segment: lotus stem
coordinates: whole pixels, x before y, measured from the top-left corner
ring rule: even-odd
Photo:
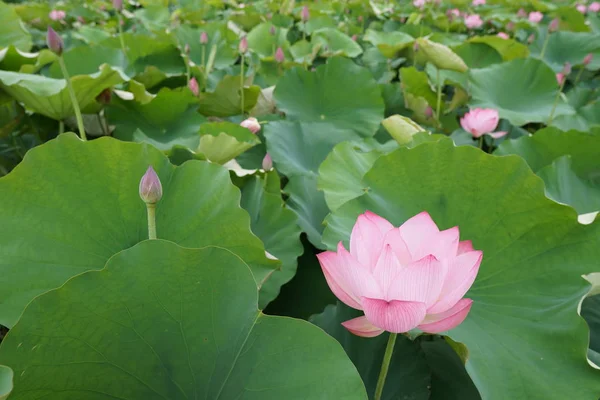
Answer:
[[[441,106],[442,88],[442,84],[440,80],[440,75],[439,68],[436,68],[437,89],[437,93],[436,112],[436,118],[439,122],[440,118]]]
[[[84,128],[83,120],[81,112],[76,95],[74,90],[62,55],[58,56],[58,61],[69,92],[76,118],[79,132],[80,136],[83,141],[87,141],[87,139]]]
[[[190,57],[187,55],[184,56],[184,61],[186,65],[186,84],[189,84],[191,77],[190,61]]]
[[[61,120],[59,122],[59,134],[65,133],[64,132],[64,122],[65,121]]]
[[[150,203],[146,203],[148,222],[148,235],[149,239],[157,239],[156,228],[156,220],[155,218],[156,204]]]
[[[244,69],[245,57],[243,53],[242,53],[241,58],[241,62],[240,83],[240,95],[241,103],[240,101],[241,110],[241,114],[244,115]]]
[[[385,382],[393,352],[395,343],[397,337],[397,333],[390,333],[385,352],[377,384],[375,394],[374,400],[380,400],[382,395]]]
[[[483,135],[479,137],[478,144],[479,149],[483,150],[484,136],[485,135]]]
[[[558,102],[566,81],[566,75],[561,84],[558,92],[555,98],[551,113],[548,120],[547,125],[549,126],[553,120],[555,111],[558,104]]]
[[[540,55],[540,59],[542,59],[543,60],[547,47],[549,40],[550,34],[548,31],[548,35],[547,33],[541,52]]]
[[[574,86],[577,85],[577,84],[581,78],[582,75],[585,68],[585,66],[584,66],[582,67],[581,67],[578,73],[574,82]],[[566,80],[566,77],[565,78]]]
[[[125,44],[122,27],[122,21],[120,13],[117,13],[118,21],[118,30],[119,38],[122,50],[124,55],[127,56],[126,46]]]

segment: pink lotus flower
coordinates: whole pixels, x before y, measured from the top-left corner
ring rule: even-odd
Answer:
[[[414,0],[413,3],[414,6],[421,9],[422,8],[425,6],[426,2],[426,0]]]
[[[497,111],[493,109],[487,109],[475,108],[463,116],[460,120],[460,124],[464,130],[472,134],[474,138],[478,138],[483,135],[487,134],[495,138],[499,138],[509,133],[503,131],[493,132],[497,127],[499,120],[499,115]]]
[[[472,300],[463,297],[475,280],[483,255],[481,251],[475,251],[470,241],[459,242],[459,230],[457,226],[441,232],[426,211],[411,218],[398,228],[383,218],[368,211],[358,217],[351,234],[349,252],[339,242],[337,252],[327,251],[317,256],[330,289],[343,302],[353,308],[364,311],[365,315],[341,323],[345,328],[355,335],[373,338],[385,331],[402,334],[416,328],[429,333],[438,333],[452,329],[464,321],[472,305]]]
[[[123,9],[123,0],[113,0],[113,6],[115,10],[120,11]]]
[[[473,14],[465,17],[465,21],[464,21],[467,28],[472,29],[478,28],[483,25],[483,21],[482,20],[478,14]]]
[[[49,18],[54,21],[61,21],[65,19],[66,15],[65,11],[59,10],[52,10],[49,14]]]
[[[541,12],[535,11],[529,13],[528,20],[533,23],[538,23],[543,19],[543,15]]]
[[[500,32],[496,35],[499,37],[503,39],[508,39],[510,38],[508,34],[504,32]]]
[[[275,53],[274,57],[277,63],[283,63],[285,60],[285,55],[281,47],[278,47]]]
[[[576,7],[577,11],[578,11],[583,14],[585,14],[587,12],[587,8],[586,5],[582,4],[578,4]]]
[[[456,9],[451,9],[449,10],[449,14],[455,17],[459,17],[460,15],[460,10],[455,8]]]
[[[250,130],[253,134],[256,134],[260,131],[261,127],[257,119],[253,117],[250,117],[240,123],[240,127],[241,126]]]
[[[600,2],[596,2],[596,1],[589,5],[588,10],[590,12],[596,12],[596,13],[600,11]]]
[[[560,72],[556,74],[556,79],[560,87],[561,86],[562,86],[565,80],[565,76],[564,73]]]
[[[473,0],[472,3],[473,6],[485,5],[486,4],[486,0]]]
[[[199,94],[199,85],[195,77],[193,77],[189,80],[188,85],[188,87],[193,94],[197,97]]]

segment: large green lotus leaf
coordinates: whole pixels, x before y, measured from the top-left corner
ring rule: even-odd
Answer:
[[[178,40],[184,47],[187,43],[190,47],[190,58],[196,65],[202,65],[202,55],[204,47],[204,62],[207,62],[212,47],[216,46],[216,51],[213,66],[213,68],[218,69],[225,68],[233,64],[238,57],[238,53],[235,47],[230,45],[238,40],[234,32],[228,29],[225,22],[220,21],[212,21],[205,24],[200,28],[194,28],[188,25],[180,25],[175,31]],[[200,44],[199,38],[202,32],[206,32],[208,37],[208,43],[204,45]]]
[[[250,269],[236,254],[224,249],[210,246],[200,249],[185,249],[163,239],[143,242],[114,256],[102,271],[91,271],[70,280],[63,286],[35,299],[0,347],[0,361],[15,370],[12,399],[29,399],[33,392],[50,400],[119,399],[297,399],[328,398],[366,400],[365,389],[357,371],[336,341],[321,330],[305,321],[266,315],[257,310],[257,289]]]
[[[281,270],[275,271],[261,289],[261,300],[260,304],[264,304],[276,298],[282,285],[292,279],[296,272],[297,260],[304,250],[300,240],[301,230],[297,223],[297,218],[293,211],[286,208],[281,196],[280,181],[278,173],[274,170],[262,175],[252,175],[241,189],[241,206],[249,213],[251,220],[251,230],[264,242],[266,251],[282,262]]]
[[[101,46],[95,46],[83,45],[85,46],[74,47],[63,53],[64,60],[68,71],[71,76],[80,75],[85,75],[94,73],[104,64],[108,64],[115,68],[115,67],[127,72],[128,61],[120,48],[116,48]],[[63,77],[58,61],[55,61],[50,67],[50,77],[59,79]]]
[[[307,34],[311,34],[316,31],[325,28],[329,28],[336,29],[336,23],[330,16],[320,15],[316,15],[318,16],[312,17],[306,22],[305,26],[305,30]],[[304,26],[301,25],[298,27],[304,31]]]
[[[31,110],[57,120],[62,120],[74,114],[73,109],[65,79],[54,79],[36,75],[4,71],[0,71],[0,87]],[[95,103],[95,99],[103,90],[129,80],[119,69],[114,69],[107,64],[103,64],[97,73],[89,75],[81,75],[72,77],[72,83],[79,104],[82,109]]]
[[[34,64],[36,63],[39,55],[39,53],[33,53],[27,52],[20,50],[14,46],[12,45],[0,50],[0,70],[11,71],[18,72],[23,65]]]
[[[558,87],[554,71],[539,59],[527,58],[525,59],[518,59],[481,69],[474,69],[469,71],[470,90],[472,95],[471,106],[476,107],[496,109],[499,113],[500,117],[508,120],[514,125],[522,125],[533,122],[547,122],[552,111],[558,91]],[[554,115],[573,114],[574,110],[563,100],[559,99]],[[505,84],[510,81],[510,85]]]
[[[359,45],[347,35],[336,28],[323,28],[313,33],[312,40],[315,44],[319,44],[321,48],[321,54],[326,57],[339,56],[351,57],[352,58],[359,56],[363,51],[360,45]]]
[[[412,149],[401,148],[378,159],[362,181],[370,191],[338,208],[328,219],[323,241],[332,250],[340,240],[347,241],[357,216],[367,209],[381,215],[397,226],[423,210],[428,211],[441,229],[459,225],[462,239],[472,240],[474,247],[483,251],[483,261],[477,279],[466,296],[474,300],[471,311],[463,324],[448,333],[453,340],[466,344],[468,351],[467,369],[484,399],[537,399],[562,398],[595,399],[600,391],[600,373],[589,366],[586,359],[588,331],[585,323],[577,313],[579,301],[587,294],[589,284],[580,276],[598,269],[600,224],[580,225],[574,210],[545,198],[543,184],[520,157],[499,157],[490,155],[470,146],[455,147],[450,139],[445,139],[438,142],[421,144]]]
[[[460,56],[465,63],[470,68],[484,68],[494,64],[498,64],[504,62],[499,52],[492,47],[485,44],[466,42],[454,48],[454,50],[458,56]],[[455,71],[449,71],[455,74],[459,74]]]
[[[77,29],[72,32],[74,38],[76,38],[90,45],[96,45],[111,37],[110,33],[100,27],[92,26],[88,25],[84,25]]]
[[[166,156],[150,145],[123,142],[110,138],[102,138],[85,143],[72,134],[65,134],[30,151],[22,163],[8,175],[0,179],[1,212],[0,253],[0,324],[11,328],[28,302],[37,295],[60,285],[72,276],[88,270],[101,269],[111,256],[147,238],[147,223],[145,207],[138,194],[139,181],[149,165],[153,165],[163,184],[163,199],[157,204],[156,223],[159,238],[170,240],[187,247],[217,245],[233,250],[250,265],[258,282],[262,282],[279,263],[267,259],[261,241],[250,233],[249,216],[239,206],[240,193],[231,183],[228,171],[220,166],[206,162],[190,161],[177,168],[170,164]]]
[[[426,100],[427,103],[432,107],[436,107],[437,95],[430,85],[427,73],[418,70],[414,67],[406,67],[400,69],[400,75],[401,87],[404,93],[409,93],[415,97],[420,97]]]
[[[208,93],[200,93],[200,106],[199,112],[206,116],[226,117],[241,114],[240,76],[225,76],[217,85],[214,92]],[[261,90],[259,86],[253,85],[248,87],[244,86],[244,111],[247,112],[251,111],[257,103]]]
[[[171,15],[167,5],[165,4],[157,5],[149,5],[134,12],[135,18],[140,21],[143,26],[149,31],[163,31],[168,28],[171,17]]]
[[[495,49],[502,57],[503,61],[509,61],[518,58],[525,58],[529,56],[529,48],[525,45],[513,39],[504,39],[497,36],[474,36],[467,41],[470,43],[482,43]]]
[[[575,114],[569,115],[562,115],[554,119],[551,125],[565,131],[572,130],[589,131],[592,127],[600,125],[600,102],[597,97],[596,90],[582,87],[583,86],[575,86],[565,94],[569,103],[575,110]]]
[[[423,400],[481,400],[479,393],[469,377],[461,360],[451,347],[442,338],[431,336],[424,336],[413,342],[405,336],[399,334],[397,338],[382,398],[386,400],[404,399]],[[364,338],[353,335],[340,324],[358,316],[362,313],[339,303],[327,306],[323,313],[311,317],[310,320],[340,342],[359,371],[371,398],[375,390],[388,338],[387,333],[374,338]]]
[[[184,146],[192,150],[197,150],[200,141],[199,128],[207,120],[197,112],[198,100],[187,88],[173,90],[164,87],[148,103],[141,103],[135,100],[124,100],[115,98],[106,110],[106,116],[109,124],[115,125],[113,136],[122,140],[140,142],[147,142],[164,151],[169,150],[176,145]]]
[[[10,46],[8,45],[13,45],[20,50],[25,51],[29,51],[32,46],[32,40],[31,36],[23,24],[15,10],[11,6],[0,1],[0,48]]]
[[[372,44],[387,58],[392,59],[396,57],[398,52],[411,45],[414,41],[413,37],[405,33],[397,31],[388,32],[384,32],[368,29],[364,37],[364,40]]]
[[[202,124],[199,131],[200,138],[198,147],[196,151],[205,155],[207,159],[218,164],[222,164],[236,157],[245,151],[261,143],[259,138],[248,129],[231,122],[215,122]]]
[[[284,28],[277,27],[270,22],[264,22],[253,28],[247,35],[248,45],[249,49],[263,57],[272,57],[278,47],[287,48],[289,47],[289,43],[286,38],[288,30]],[[271,29],[275,29],[275,34],[270,33]]]
[[[560,31],[550,34],[543,59],[555,72],[559,72],[564,68],[564,64],[568,62],[572,65],[581,65],[586,55],[591,53],[593,56],[591,63],[585,67],[590,70],[596,70],[600,68],[600,34],[593,33],[579,32]],[[543,43],[536,42],[535,46],[532,46],[532,51],[536,56],[540,55]]]
[[[4,400],[8,398],[8,396],[13,388],[13,371],[8,367],[0,365],[0,400]]]
[[[383,117],[384,105],[380,89],[368,70],[357,65],[351,60],[339,56],[328,60],[327,64],[319,66],[314,73],[299,67],[286,71],[285,75],[279,80],[274,92],[274,97],[279,109],[287,114],[288,118],[305,122],[327,122],[341,129],[348,129],[366,137],[374,135]]]
[[[468,67],[462,59],[448,47],[442,44],[431,41],[425,38],[418,38],[415,43],[418,45],[417,59],[424,60],[433,64],[438,68],[444,70],[450,70],[460,72],[467,72]]]

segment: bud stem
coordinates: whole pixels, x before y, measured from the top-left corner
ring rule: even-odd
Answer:
[[[65,133],[64,132],[64,122],[65,121],[61,120],[59,122],[59,134]]]
[[[155,218],[156,204],[150,203],[146,203],[147,212],[148,224],[148,233],[149,239],[157,239],[156,228],[156,220]]]
[[[574,84],[574,86],[576,86],[580,79],[585,68],[585,66],[584,66],[582,67],[581,67],[576,77]],[[566,77],[565,78],[566,80]]]
[[[243,52],[241,55],[241,62],[240,83],[240,94],[241,104],[240,102],[241,110],[241,114],[244,115],[244,69],[245,57]]]
[[[567,79],[567,78],[566,74],[561,84],[558,92],[555,98],[555,99],[552,110],[547,123],[547,126],[549,126],[553,120],[554,115],[560,96],[562,92]]]
[[[543,60],[547,47],[549,40],[550,34],[552,33],[548,32],[547,32],[545,40],[540,54],[540,59]]]
[[[124,55],[127,56],[126,46],[125,44],[122,27],[122,19],[120,13],[120,12],[117,13],[118,23],[118,30],[119,38],[122,50]]]
[[[381,368],[377,384],[375,393],[374,400],[380,400],[382,396],[383,391],[385,382],[393,352],[394,347],[397,336],[397,333],[390,333],[387,344]]]
[[[436,118],[439,122],[440,118],[441,105],[442,89],[442,84],[440,81],[440,75],[439,68],[436,68],[437,89],[437,93],[436,112]]]
[[[85,133],[83,121],[81,112],[76,95],[74,90],[62,55],[58,56],[58,61],[69,92],[77,123],[80,136],[83,141],[88,141]]]

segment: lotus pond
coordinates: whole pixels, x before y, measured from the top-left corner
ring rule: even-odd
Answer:
[[[436,0],[395,1],[369,0],[249,0],[114,0],[8,1],[0,2],[0,400],[198,400],[280,399],[417,400],[598,400],[600,396],[600,165],[600,3],[588,1]]]

